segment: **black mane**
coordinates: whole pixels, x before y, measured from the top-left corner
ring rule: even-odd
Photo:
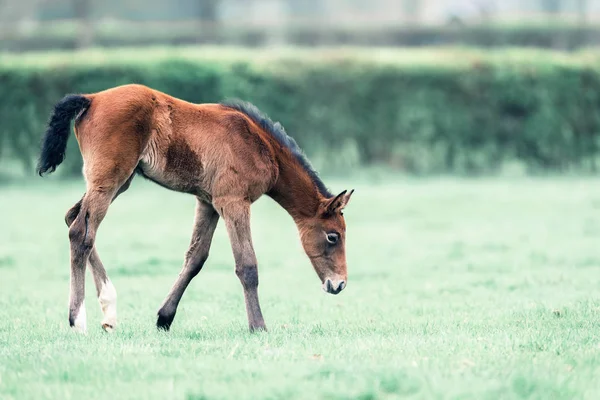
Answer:
[[[304,153],[293,138],[288,135],[282,125],[278,122],[274,122],[251,103],[236,99],[224,101],[220,103],[221,105],[241,112],[251,119],[263,129],[270,134],[282,145],[288,148],[299,163],[308,174],[320,193],[324,197],[329,198],[333,196],[319,177],[317,173]]]

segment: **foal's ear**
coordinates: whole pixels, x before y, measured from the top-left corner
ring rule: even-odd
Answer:
[[[337,212],[341,212],[349,201],[352,194],[353,194],[354,190],[348,192],[345,190],[330,200],[327,201],[325,205],[325,213],[329,215],[333,215]]]

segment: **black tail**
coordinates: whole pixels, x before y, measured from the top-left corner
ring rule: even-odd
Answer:
[[[40,176],[47,172],[49,173],[54,172],[57,166],[64,160],[67,143],[70,133],[70,126],[71,120],[77,116],[77,114],[89,107],[91,100],[81,95],[67,95],[60,101],[55,106],[43,139],[40,157],[37,170]]]

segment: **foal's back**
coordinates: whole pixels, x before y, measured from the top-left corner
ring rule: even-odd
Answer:
[[[268,190],[277,177],[273,140],[249,118],[240,112],[218,104],[193,104],[141,85],[125,85],[94,94],[91,106],[77,128],[77,136],[87,168],[89,158],[102,153],[102,158],[96,162],[89,160],[96,169],[99,163],[129,159],[128,166],[134,162],[136,171],[159,184],[173,190],[194,194],[207,201],[215,197],[231,195],[243,195],[252,202]],[[106,157],[106,152],[114,152],[117,157]],[[105,140],[99,141],[97,135],[106,136]]]

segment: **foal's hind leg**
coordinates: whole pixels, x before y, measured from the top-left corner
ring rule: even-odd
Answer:
[[[126,157],[115,157],[115,160],[102,160],[102,163],[90,163],[86,168],[87,190],[82,200],[77,215],[70,225],[69,230],[69,235],[71,247],[71,273],[69,319],[70,325],[79,331],[86,331],[86,324],[84,300],[85,294],[85,268],[94,247],[96,232],[108,209],[109,205],[120,189],[131,175],[137,163],[137,154],[129,159],[129,163]],[[119,166],[107,169],[105,165],[112,165]],[[92,257],[92,261],[100,259],[96,257]],[[101,265],[95,261],[94,265]],[[95,277],[95,281],[100,281]]]
[[[116,327],[117,317],[117,307],[116,309],[117,294],[115,289],[107,274],[94,245],[89,256],[88,261],[93,276],[99,302],[104,316],[102,322],[102,326],[107,332],[111,332]],[[69,228],[80,212],[83,198],[71,208],[67,213],[64,220]],[[135,174],[132,174],[113,197],[112,202],[122,193],[128,189]]]
[[[71,270],[70,297],[69,322],[71,327],[79,331],[84,332],[86,331],[86,317],[84,301],[85,275],[85,263],[82,272],[78,270]],[[80,213],[83,200],[83,197],[70,209],[68,211],[65,216],[65,221],[69,229]],[[73,292],[79,292],[76,294]]]
[[[214,232],[218,222],[219,216],[212,206],[203,202],[198,199],[196,209],[194,229],[189,249],[186,254],[183,268],[171,290],[165,299],[158,313],[157,328],[167,330],[169,329],[174,318],[179,303],[185,290],[193,278],[199,273],[208,257],[209,250]]]
[[[92,271],[98,299],[103,314],[103,318],[101,323],[104,330],[111,333],[116,327],[117,323],[117,293],[115,288],[108,276],[99,256],[95,246],[94,246],[88,260],[90,266]]]
[[[99,225],[106,213],[113,194],[98,190],[99,189],[91,186],[82,199],[80,211],[69,227],[69,235],[71,251],[71,270],[70,291],[69,322],[72,327],[79,331],[86,332],[86,317],[84,301],[85,295],[85,272],[86,264],[94,246],[96,232]]]
[[[117,323],[117,293],[115,288],[108,276],[99,256],[95,245],[89,257],[89,261],[94,279],[96,289],[99,303],[103,314],[103,318],[101,323],[104,330],[111,333],[116,327]],[[113,202],[117,197],[128,189],[136,173],[132,173],[130,177],[126,181],[119,189],[112,199]]]

